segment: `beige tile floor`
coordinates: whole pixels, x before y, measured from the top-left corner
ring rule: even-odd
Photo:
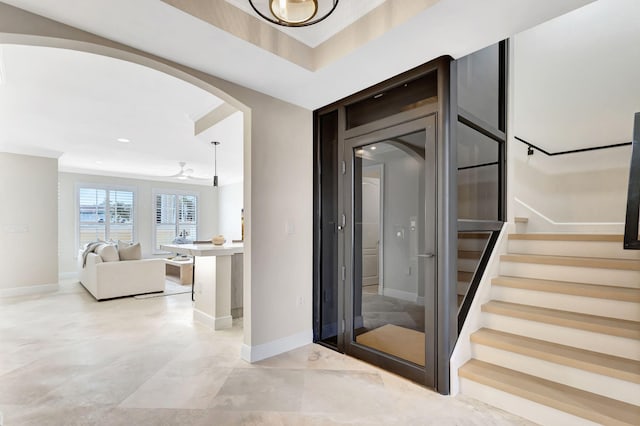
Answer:
[[[464,397],[444,397],[387,372],[317,345],[309,345],[257,364],[248,364],[239,358],[243,324],[237,320],[231,330],[213,332],[193,322],[189,294],[139,300],[128,298],[98,303],[76,283],[63,283],[60,291],[46,295],[0,299],[0,406],[5,426],[24,425],[265,425],[525,425],[524,420]]]

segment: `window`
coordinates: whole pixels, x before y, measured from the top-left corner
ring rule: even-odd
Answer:
[[[80,187],[78,191],[79,219],[79,242],[80,246],[92,241],[100,240],[119,240],[132,241],[134,237],[134,193],[129,190],[125,190],[102,188]]]
[[[197,196],[193,195],[160,193],[155,194],[155,249],[159,250],[161,244],[169,244],[173,242],[176,237],[181,237],[191,240],[197,240]]]

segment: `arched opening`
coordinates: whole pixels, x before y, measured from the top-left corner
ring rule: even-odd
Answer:
[[[0,34],[0,45],[35,46],[81,52],[124,61],[142,66],[182,81],[209,93],[222,100],[228,116],[232,115],[241,116],[242,138],[242,191],[243,195],[241,203],[244,210],[243,224],[244,242],[244,258],[242,274],[244,278],[244,288],[243,292],[245,324],[251,323],[246,319],[250,316],[251,272],[251,264],[250,260],[251,252],[251,186],[250,182],[251,176],[251,109],[243,103],[214,85],[215,78],[191,70],[167,63],[152,57],[134,53],[123,47],[113,47],[102,44],[95,44],[65,39],[9,34]],[[244,331],[244,341],[248,346],[251,342],[250,327],[245,326]],[[212,235],[202,235],[203,239],[210,239]],[[199,131],[206,131],[206,126]]]

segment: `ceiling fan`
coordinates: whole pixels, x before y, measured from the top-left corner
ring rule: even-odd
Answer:
[[[173,175],[168,176],[166,177],[172,178],[176,178],[182,180],[192,179],[191,180],[207,181],[211,179],[201,178],[200,178],[192,176],[194,170],[190,168],[185,168],[186,164],[187,163],[182,161],[178,163],[180,167],[180,171],[177,173]]]

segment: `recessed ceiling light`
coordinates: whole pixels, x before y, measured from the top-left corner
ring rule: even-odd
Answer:
[[[362,149],[358,149],[357,151],[356,149],[356,154],[363,154],[364,152],[364,150]]]
[[[373,146],[369,149],[374,150],[378,149],[377,148],[376,146]]]
[[[117,138],[117,141],[123,143],[129,143],[130,141],[130,139],[124,138]]]

